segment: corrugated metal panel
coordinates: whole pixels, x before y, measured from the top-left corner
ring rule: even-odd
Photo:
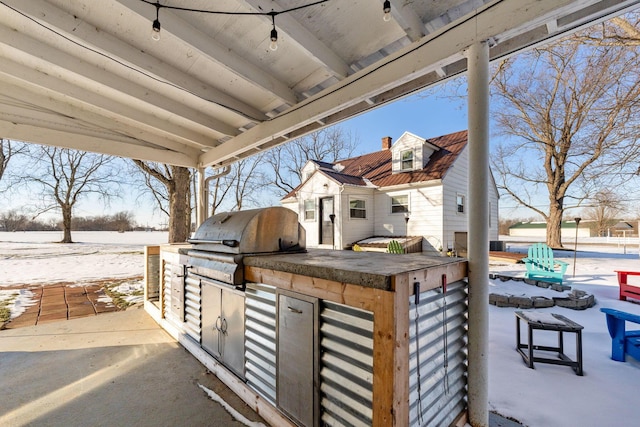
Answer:
[[[201,340],[201,281],[199,278],[187,275],[185,286],[185,333],[199,343]]]
[[[270,402],[275,405],[276,399],[276,300],[275,287],[263,284],[247,283],[245,295],[245,377],[248,385],[259,393]]]
[[[163,295],[164,311],[163,316],[166,318],[172,317],[170,313],[171,295],[171,280],[172,276],[173,264],[163,260],[163,282],[162,280]]]
[[[323,425],[336,426],[350,425],[355,426],[370,426],[372,422],[373,390],[373,313],[322,300],[320,325],[321,381],[321,417]]]
[[[467,284],[462,281],[448,284],[444,298],[441,288],[421,293],[416,317],[415,297],[410,297],[410,338],[409,359],[410,375],[409,381],[410,393],[410,426],[449,426],[466,408],[467,367]]]
[[[160,271],[159,265],[160,265],[160,254],[147,255],[147,284],[147,296],[148,300],[155,301],[159,300],[160,288],[160,279],[159,275]]]
[[[183,302],[183,295],[184,289],[180,289],[180,283],[182,283],[183,267],[182,265],[169,262],[165,260],[164,263],[164,270],[163,279],[164,283],[163,287],[164,291],[163,297],[164,307],[164,315],[166,319],[178,326],[182,326],[184,313]]]

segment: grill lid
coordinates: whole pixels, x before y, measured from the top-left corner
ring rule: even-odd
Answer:
[[[188,242],[192,244],[199,250],[237,254],[250,254],[282,252],[298,252],[305,249],[306,242],[304,229],[298,224],[298,214],[289,209],[281,207],[269,207],[265,208],[215,214],[202,223]]]

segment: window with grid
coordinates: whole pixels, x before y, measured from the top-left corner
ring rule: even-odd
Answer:
[[[401,152],[401,170],[412,170],[413,168],[414,155],[413,150],[406,150]]]
[[[408,195],[401,195],[397,196],[391,196],[391,213],[404,213],[409,212],[409,199]]]
[[[366,205],[365,200],[357,199],[353,199],[349,201],[350,207],[350,218],[366,219]]]
[[[465,198],[463,195],[459,195],[459,193],[456,198],[457,208],[457,212],[460,213],[464,213],[465,211]]]
[[[309,199],[304,201],[304,219],[307,220],[314,220],[315,218],[315,203],[313,199]]]

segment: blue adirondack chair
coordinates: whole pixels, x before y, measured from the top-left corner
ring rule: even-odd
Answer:
[[[526,272],[525,277],[529,279],[539,279],[556,283],[562,283],[563,278],[569,263],[559,260],[554,260],[553,249],[543,243],[536,243],[529,248],[527,257],[522,260],[526,266]]]
[[[640,330],[626,330],[625,326],[625,322],[640,324],[640,316],[618,310],[607,308],[601,308],[601,311],[606,314],[607,327],[612,340],[611,359],[618,361],[625,362],[625,355],[628,354],[640,362]]]

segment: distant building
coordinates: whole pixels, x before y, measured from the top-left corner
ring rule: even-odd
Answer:
[[[547,223],[543,221],[536,221],[534,222],[520,222],[509,227],[509,236],[516,237],[528,237],[546,239],[546,233]],[[593,221],[586,221],[584,220],[579,223],[578,232],[578,237],[591,237],[595,236],[594,226]],[[576,237],[576,222],[572,220],[573,221],[562,221],[561,226],[561,232],[563,236],[570,237]]]
[[[443,253],[452,248],[459,254],[466,254],[469,207],[467,203],[468,191],[468,169],[467,130],[426,140],[406,131],[393,145],[390,137],[382,138],[382,150],[333,163],[310,160],[302,169],[302,183],[282,199],[282,205],[297,212],[305,230],[308,247],[348,248],[354,243],[373,236],[417,237],[423,251]],[[488,197],[490,202],[490,240],[498,240],[498,191],[491,177]]]

